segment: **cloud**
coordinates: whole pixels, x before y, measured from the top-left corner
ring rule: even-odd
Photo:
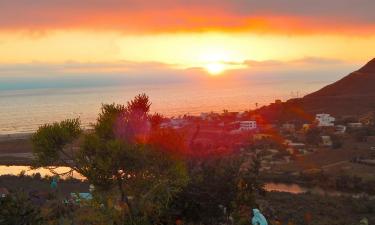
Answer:
[[[296,82],[331,82],[351,72],[360,67],[360,65],[332,59],[318,58],[304,58],[299,60],[289,61],[254,61],[248,60],[242,63],[242,67],[237,69],[232,69],[225,72],[221,76],[211,77],[204,69],[200,67],[184,69],[172,65],[156,62],[139,62],[123,61],[108,63],[89,63],[69,62],[56,64],[37,62],[26,64],[0,64],[0,91],[9,90],[51,88],[63,88],[129,85],[148,85],[190,83],[195,83],[206,82],[213,83],[217,82],[222,83],[251,81],[253,83],[257,83],[280,82],[280,84],[286,84]]]
[[[0,0],[0,29],[44,30],[59,29],[115,30],[121,32],[137,32],[142,33],[165,32],[193,32],[217,30],[230,31],[245,31],[265,33],[291,33],[346,32],[355,34],[374,33],[375,21],[375,1],[371,0],[285,0],[281,1],[267,0],[238,0],[234,1],[220,0],[201,0],[181,1],[163,0],[159,1],[139,0],[113,0],[101,1],[97,0],[83,1],[70,0],[64,1],[36,0],[32,1],[24,0],[10,1]]]
[[[331,65],[329,66],[335,65],[339,65],[348,64],[345,61],[336,59],[329,58],[313,57],[306,57],[298,59],[288,61],[272,60],[259,61],[251,60],[247,60],[242,63],[244,64],[251,67],[266,68],[284,67],[297,66],[295,67],[302,66],[318,66]]]

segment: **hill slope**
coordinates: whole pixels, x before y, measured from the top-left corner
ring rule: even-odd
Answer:
[[[375,110],[375,57],[360,69],[348,75],[340,80],[325,87],[300,99],[294,99],[289,101],[299,103],[303,109],[310,113],[330,113],[337,116],[350,115],[360,115]]]
[[[323,88],[318,91],[311,94],[305,96],[305,98],[330,97],[345,97],[364,96],[366,97],[370,95],[375,95],[375,59],[373,59],[360,69],[352,73],[338,81]]]

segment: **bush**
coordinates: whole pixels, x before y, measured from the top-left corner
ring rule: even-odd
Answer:
[[[5,225],[37,225],[42,224],[42,218],[40,213],[40,209],[35,206],[30,200],[24,192],[19,192],[10,194],[4,198],[1,198],[0,201],[1,208],[0,209],[0,224]]]

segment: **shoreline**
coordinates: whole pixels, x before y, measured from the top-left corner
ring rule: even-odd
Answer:
[[[13,140],[23,140],[30,139],[33,133],[34,132],[26,132],[24,133],[14,133],[4,134],[0,134],[0,143],[3,142]]]

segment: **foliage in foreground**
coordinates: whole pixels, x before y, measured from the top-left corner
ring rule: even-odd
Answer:
[[[31,201],[30,202],[26,193],[18,192],[11,195],[9,195],[4,198],[0,198],[0,224],[5,225],[37,225],[42,224],[43,220],[39,207],[35,207]]]
[[[115,200],[117,205],[121,208],[125,219],[131,221],[145,218],[156,222],[166,210],[171,200],[189,181],[184,163],[179,157],[180,148],[184,146],[182,142],[177,144],[167,140],[184,140],[172,130],[160,128],[157,123],[160,122],[160,116],[150,114],[150,104],[148,96],[142,94],[137,96],[126,105],[104,104],[92,131],[83,132],[80,127],[79,119],[67,120],[57,123],[43,125],[32,137],[34,155],[36,159],[35,167],[47,166],[63,164],[69,166],[87,178],[90,183],[95,185],[96,193],[99,198],[111,193]]]
[[[67,165],[87,178],[88,182],[95,185],[94,200],[82,207],[69,211],[59,204],[51,205],[45,213],[51,219],[63,218],[69,222],[70,218],[75,218],[74,224],[171,224],[178,218],[182,218],[186,221],[194,223],[215,224],[229,220],[229,216],[233,216],[237,220],[247,220],[250,209],[255,206],[255,193],[262,192],[263,188],[262,184],[258,182],[259,161],[242,155],[229,155],[225,157],[220,156],[202,159],[196,158],[189,158],[185,153],[185,138],[174,130],[159,127],[162,117],[157,114],[150,114],[150,104],[148,96],[141,94],[125,105],[107,104],[102,105],[102,109],[92,130],[83,132],[78,119],[67,120],[57,123],[42,125],[32,138],[35,161],[35,167],[44,167],[54,165]]]

